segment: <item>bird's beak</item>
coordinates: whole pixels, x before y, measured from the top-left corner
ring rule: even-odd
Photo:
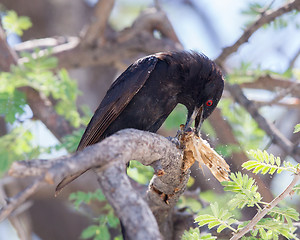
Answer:
[[[203,112],[203,105],[201,105],[200,109],[199,107],[198,113],[195,120],[195,132],[198,137],[200,132],[200,131],[203,121],[204,121],[203,114],[204,110]]]
[[[195,132],[198,136],[199,135],[200,129],[202,125],[204,119],[203,118],[203,105],[199,106],[201,107],[195,107],[195,108],[190,118],[188,118],[184,128],[185,133],[189,129],[194,121],[195,121]]]

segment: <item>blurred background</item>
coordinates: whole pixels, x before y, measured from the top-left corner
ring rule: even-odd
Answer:
[[[260,113],[270,122],[293,144],[299,145],[300,134],[293,133],[295,125],[300,123],[300,89],[299,85],[300,71],[300,17],[297,11],[291,11],[259,29],[234,53],[229,56],[222,64],[226,81],[231,84],[239,84],[248,98],[256,104]],[[75,150],[84,128],[112,82],[131,63],[140,57],[150,54],[153,49],[146,41],[141,44],[143,48],[132,49],[130,55],[121,55],[119,60],[113,64],[106,62],[88,66],[67,67],[70,81],[76,81],[80,93],[74,97],[80,118],[77,123],[72,124],[75,131],[59,139],[33,112],[30,106],[25,104],[21,105],[22,114],[14,114],[12,122],[1,118],[0,165],[2,170],[1,191],[5,198],[12,196],[28,185],[31,179],[16,181],[5,174],[12,161],[33,158],[52,158],[66,154]],[[256,20],[261,14],[270,9],[276,9],[287,2],[282,0],[255,1],[215,0],[165,0],[155,1],[119,0],[114,3],[109,19],[109,26],[106,31],[107,39],[115,39],[108,34],[117,34],[131,28],[142,12],[158,7],[165,13],[179,40],[164,47],[159,46],[155,51],[161,51],[179,49],[192,50],[203,53],[211,59],[216,59],[225,47],[233,45],[248,26]],[[56,198],[54,198],[54,186],[46,186],[22,206],[9,221],[5,221],[0,224],[0,239],[19,239],[13,227],[23,232],[23,239],[78,239],[84,229],[91,225],[99,214],[111,214],[111,210],[101,201],[87,201],[76,208],[69,199],[70,193],[80,191],[94,191],[99,187],[93,173],[87,173],[69,186]],[[92,18],[96,0],[33,0],[29,2],[24,0],[0,0],[1,17],[7,16],[9,10],[14,10],[18,16],[28,16],[33,25],[20,36],[14,33],[9,33],[6,38],[10,45],[21,56],[20,51],[33,52],[33,48],[24,44],[36,39],[54,38],[58,42],[67,42],[70,36],[84,36],[85,31]],[[249,158],[246,152],[252,149],[262,149],[293,163],[297,161],[283,149],[274,143],[272,137],[261,128],[244,107],[236,103],[226,89],[218,108],[204,125],[202,137],[208,140],[215,149],[226,158],[233,171],[242,171],[241,164]],[[223,194],[222,186],[213,178],[207,170],[202,171],[198,166],[193,166],[192,175],[187,193],[196,193],[197,197],[183,196],[177,207],[187,207],[192,212],[197,212],[204,206],[197,200],[209,201],[218,198],[216,194]],[[288,173],[271,177],[265,176],[255,177],[266,202],[283,190],[292,178]],[[178,106],[158,132],[165,136],[175,136],[180,124],[184,123],[186,118],[186,109],[182,106]],[[147,184],[152,175],[152,170],[133,161],[128,175],[141,184]],[[153,38],[160,40],[170,37],[154,29]],[[299,201],[295,198],[286,200],[300,211]],[[99,47],[113,45],[113,41],[101,42]],[[49,96],[52,103],[57,104],[61,99]],[[253,212],[243,214],[244,219],[251,218]],[[62,110],[57,110],[60,115],[68,109],[65,105]],[[114,236],[118,235],[112,227],[109,232]],[[78,116],[64,116],[70,120]],[[73,201],[79,197],[73,194]],[[223,202],[227,201],[224,195]]]

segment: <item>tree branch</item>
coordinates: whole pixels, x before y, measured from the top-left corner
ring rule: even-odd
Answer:
[[[96,43],[102,43],[105,41],[104,36],[104,32],[106,28],[108,23],[108,19],[110,15],[114,5],[114,0],[99,0],[94,8],[94,13],[92,17],[92,21],[90,25],[88,27],[82,39],[81,44],[85,46],[91,46],[93,47],[99,45]]]
[[[256,121],[261,129],[263,129],[271,138],[273,142],[282,148],[282,150],[299,162],[300,160],[299,153],[300,155],[300,148],[298,145],[294,146],[292,142],[283,135],[281,133],[273,124],[267,121],[258,111],[258,110],[252,101],[249,100],[244,94],[242,90],[239,86],[240,85],[233,85],[227,84],[226,88],[231,94],[235,100],[237,102],[247,109],[247,110],[250,114]]]
[[[44,96],[42,96],[39,92],[34,89],[30,87],[22,87],[18,89],[26,94],[26,98],[27,102],[31,109],[33,113],[33,117],[42,121],[45,125],[59,141],[65,136],[71,134],[75,130],[65,118],[57,114],[52,104],[49,99]]]
[[[297,52],[291,60],[289,64],[289,69],[293,69],[294,66],[296,62],[300,55],[300,47]]]
[[[32,195],[39,189],[39,187],[43,185],[44,183],[44,175],[41,176],[34,180],[34,182],[24,190],[15,195],[14,197],[10,198],[6,205],[3,206],[0,210],[0,222],[4,220],[5,218],[9,217],[12,212],[23,203]]]
[[[189,176],[189,170],[183,173],[182,166],[182,152],[172,143],[165,138],[159,135],[134,129],[124,129],[100,142],[70,156],[61,157],[50,161],[43,160],[23,161],[14,162],[10,170],[10,174],[16,176],[40,175],[31,187],[14,197],[15,200],[2,208],[0,212],[0,219],[4,219],[19,205],[23,202],[45,181],[50,184],[59,182],[65,177],[80,171],[96,167],[99,181],[104,193],[127,229],[131,239],[144,239],[140,236],[148,236],[146,239],[160,239],[157,224],[158,222],[161,233],[165,239],[172,239],[172,233],[173,223],[172,219],[174,206],[185,189]],[[136,160],[145,165],[155,165],[157,170],[159,167],[162,171],[156,171],[156,174],[152,179],[145,197],[146,202],[132,189],[125,172],[125,164],[131,160]],[[153,217],[150,208],[157,220],[153,221]]]
[[[218,65],[222,67],[224,62],[228,56],[237,51],[240,46],[248,41],[252,34],[262,27],[265,24],[267,24],[271,22],[278,17],[282,15],[295,9],[300,11],[300,2],[299,0],[295,0],[290,2],[275,10],[273,10],[267,11],[262,14],[259,19],[258,19],[246,29],[238,40],[231,46],[224,48],[222,52],[215,60],[215,61]]]
[[[240,84],[240,87],[245,88],[259,89],[263,89],[271,91],[278,91],[278,88],[285,89],[291,89],[290,93],[291,95],[292,96],[300,99],[300,83],[285,79],[276,78],[276,77],[268,75],[264,75],[259,77],[254,81],[252,82],[248,82]]]
[[[181,50],[183,49],[170,22],[164,12],[152,9],[142,12],[130,28],[127,28],[120,32],[113,32],[107,40],[108,44],[92,47],[82,44],[79,38],[73,37],[65,39],[66,41],[61,44],[55,37],[51,42],[49,38],[44,39],[45,43],[41,40],[30,41],[22,43],[17,46],[18,49],[24,49],[23,46],[27,46],[26,50],[30,51],[29,45],[33,48],[46,45],[46,41],[49,44],[57,41],[57,45],[53,46],[52,47],[53,56],[58,57],[58,68],[64,68],[68,69],[100,65],[118,65],[123,59],[134,59],[140,52],[144,55],[162,51]],[[161,32],[163,36],[162,40],[154,37],[153,32],[155,29]],[[26,57],[19,59],[19,63],[23,63],[27,61]]]
[[[96,169],[98,177],[98,181],[107,199],[114,209],[116,213],[125,227],[127,235],[129,239],[154,239],[162,239],[162,238],[158,229],[158,225],[148,205],[132,187],[128,178],[125,174],[126,170],[125,171],[126,166],[119,162],[113,162],[103,169]]]
[[[13,63],[15,65],[17,62],[17,56],[15,52],[10,48],[6,40],[6,35],[0,23],[0,67],[1,71],[10,71],[10,67]]]

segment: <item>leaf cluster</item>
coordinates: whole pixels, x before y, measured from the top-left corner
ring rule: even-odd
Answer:
[[[208,225],[209,230],[210,229],[215,227],[218,226],[217,231],[218,234],[226,228],[230,228],[233,232],[237,231],[229,225],[234,224],[237,220],[233,218],[233,216],[228,210],[224,209],[220,209],[217,203],[215,203],[210,205],[213,214],[211,215],[207,214],[201,215],[195,218],[195,222],[199,222],[198,223],[200,227],[206,225]]]
[[[280,16],[276,18],[271,22],[267,24],[266,24],[261,28],[266,29],[267,29],[271,28],[275,30],[280,30],[287,27],[291,23],[293,23],[295,28],[298,29],[300,28],[300,24],[296,21],[297,16],[298,18],[299,11],[295,10],[290,12],[289,12],[282,16]],[[250,2],[247,8],[241,11],[242,14],[249,17],[250,20],[247,21],[245,25],[246,27],[250,25],[255,21],[262,15],[274,9],[272,6],[274,2],[273,0],[272,2],[269,6],[265,6],[258,2]]]
[[[17,160],[32,159],[38,157],[43,150],[40,146],[36,146],[32,143],[33,137],[32,133],[26,129],[21,125],[12,130],[10,133],[0,137],[0,175],[6,172],[9,168],[12,162]]]
[[[99,189],[94,192],[90,192],[86,193],[80,191],[70,194],[69,198],[73,203],[77,211],[83,203],[89,205],[93,201],[98,201],[104,203],[103,207],[101,207],[100,211],[105,214],[100,215],[98,218],[94,219],[95,224],[91,225],[82,231],[81,238],[85,239],[89,239],[91,238],[95,240],[107,240],[111,239],[109,228],[117,228],[119,224],[119,219],[115,216],[114,211],[111,206],[107,203],[104,195],[100,189]],[[118,237],[114,240],[120,239],[122,238]]]
[[[240,172],[234,173],[232,173],[230,177],[231,181],[225,181],[221,183],[224,187],[224,191],[229,191],[237,194],[229,201],[229,205],[232,209],[236,207],[240,208],[244,208],[245,206],[250,207],[256,206],[259,207],[258,203],[260,202],[262,198],[259,192],[257,191],[258,189],[257,185],[255,185],[255,180],[247,175],[246,174],[242,174]]]
[[[7,11],[5,16],[2,18],[2,22],[3,26],[7,33],[14,33],[20,36],[22,36],[24,31],[25,30],[29,29],[32,25],[31,21],[30,20],[27,16],[18,16],[16,12],[12,10],[8,10],[10,11]]]
[[[216,227],[218,233],[222,231],[226,228],[230,229],[232,232],[236,232],[244,227],[248,224],[248,221],[238,221],[233,217],[232,210],[238,208],[252,207],[255,206],[259,211],[262,210],[262,206],[267,206],[268,203],[263,202],[254,179],[245,174],[238,172],[230,174],[230,181],[226,181],[222,182],[225,191],[228,191],[234,193],[232,198],[225,207],[219,209],[219,205],[216,203],[210,206],[212,214],[202,214],[195,218],[195,222],[198,222],[199,226],[207,225],[209,229]],[[268,211],[268,217],[263,218],[256,224],[255,228],[250,231],[252,237],[244,237],[241,239],[279,239],[280,235],[288,239],[298,239],[295,233],[296,228],[293,226],[293,222],[299,221],[299,213],[294,208],[288,207],[280,207],[278,206]],[[254,159],[244,163],[243,167],[256,173],[269,174],[279,173],[286,171],[298,174],[299,170],[299,164],[295,165],[284,161],[282,162],[280,158],[261,150],[252,150],[248,152]],[[292,193],[300,194],[300,188],[298,184],[293,189]],[[186,238],[189,232],[186,232]]]
[[[268,173],[272,176],[277,170],[277,173],[281,173],[283,171],[288,171],[296,174],[300,165],[299,164],[295,165],[291,164],[290,162],[284,161],[281,164],[281,159],[278,157],[274,157],[274,155],[273,154],[269,154],[265,151],[258,150],[254,151],[255,150],[251,150],[247,153],[253,157],[254,157],[254,160],[246,161],[248,162],[243,163],[242,167],[248,170],[252,170],[255,174],[259,173],[264,174]]]
[[[75,152],[82,136],[84,132],[84,129],[82,128],[80,128],[73,131],[72,134],[64,136],[61,141],[61,143],[57,144],[55,147],[56,150],[59,150],[63,148],[67,150],[70,154],[71,153]]]
[[[296,229],[295,227],[290,227],[285,223],[281,221],[277,221],[276,219],[270,218],[263,218],[258,222],[253,231],[251,231],[251,235],[254,237],[258,237],[258,239],[271,240],[278,240],[280,235],[284,236],[287,239],[298,239],[296,235],[294,233]]]
[[[207,234],[200,234],[199,228],[194,228],[196,229],[191,228],[187,231],[185,231],[182,237],[182,240],[213,240],[218,239],[214,236],[211,236],[213,235],[209,233]]]
[[[294,133],[300,132],[300,124],[297,124],[294,129]]]
[[[40,52],[37,48],[34,54],[26,53],[22,53],[22,56],[28,60],[23,65],[15,66],[11,66],[11,72],[1,72],[0,75],[1,80],[0,93],[0,114],[4,115],[7,122],[12,123],[16,120],[18,116],[24,112],[23,108],[26,102],[25,95],[16,90],[21,87],[28,86],[32,87],[43,95],[49,97],[51,96],[57,103],[55,106],[57,113],[65,117],[74,127],[78,127],[81,122],[76,106],[76,100],[79,93],[76,82],[69,77],[68,72],[64,69],[55,72],[57,65],[57,59],[49,56],[50,52],[41,56]]]

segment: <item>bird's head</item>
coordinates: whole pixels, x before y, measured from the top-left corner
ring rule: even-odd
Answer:
[[[204,83],[201,88],[201,90],[198,90],[194,107],[194,109],[190,117],[187,121],[185,128],[187,130],[195,120],[195,132],[198,136],[201,127],[204,120],[209,117],[216,107],[221,98],[223,92],[224,86],[224,80],[221,72],[219,68],[212,61],[212,67],[211,72],[206,76],[202,76],[201,82]]]

